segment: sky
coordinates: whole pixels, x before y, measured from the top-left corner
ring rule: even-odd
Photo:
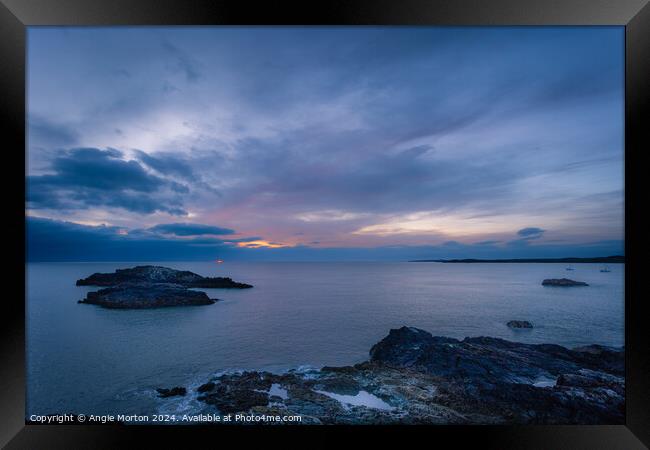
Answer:
[[[33,261],[186,260],[382,260],[596,256],[624,253],[624,31],[623,27],[32,27],[28,28],[26,221],[28,258]]]

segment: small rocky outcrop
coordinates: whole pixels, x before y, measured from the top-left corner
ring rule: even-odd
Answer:
[[[156,390],[161,398],[166,398],[176,396],[184,396],[188,393],[185,387],[174,387],[172,388],[160,388],[156,389]]]
[[[572,280],[567,278],[562,278],[558,279],[544,279],[541,285],[546,286],[568,287],[579,286],[589,286],[587,283],[579,281]]]
[[[137,309],[179,306],[192,306],[212,304],[219,300],[209,298],[205,292],[195,291],[180,285],[160,283],[123,283],[112,287],[101,289],[95,292],[88,292],[86,298],[78,302],[97,305],[107,308],[120,309]]]
[[[84,279],[77,280],[76,286],[103,286],[108,287],[126,283],[164,283],[180,285],[189,288],[226,288],[241,289],[252,288],[253,286],[249,284],[236,282],[227,277],[205,277],[189,271],[182,271],[159,266],[136,266],[136,267],[124,269],[118,269],[113,273],[96,273]]]
[[[254,407],[261,407],[269,405],[269,391],[271,384],[267,382],[265,383],[262,376],[252,371],[247,377],[245,374],[232,383],[217,383],[210,393],[199,397],[199,400],[214,406],[223,414],[235,413],[241,411],[246,411]]]
[[[386,337],[372,347],[369,361],[351,366],[285,372],[281,374],[254,371],[226,374],[213,378],[199,388],[198,400],[222,414],[235,413],[266,415],[301,415],[303,424],[623,424],[625,404],[624,355],[623,350],[594,345],[572,349],[550,344],[525,344],[487,337],[457,339],[433,336],[426,331],[410,327],[391,330]]]
[[[214,382],[208,382],[202,385],[197,388],[197,392],[202,393],[208,392],[214,389],[215,385],[216,386]]]
[[[516,320],[512,320],[506,323],[509,328],[520,329],[531,329],[534,327],[533,326],[530,322],[526,321]]]

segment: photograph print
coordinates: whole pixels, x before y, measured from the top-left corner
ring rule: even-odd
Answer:
[[[31,26],[27,28],[26,279],[26,422],[146,425],[342,425],[625,424],[624,251],[624,124],[625,28],[616,26],[590,27],[251,27],[111,27]]]

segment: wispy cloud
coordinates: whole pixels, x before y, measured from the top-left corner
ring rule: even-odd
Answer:
[[[192,223],[170,223],[168,224],[160,224],[150,228],[147,230],[156,233],[169,234],[177,236],[193,236],[216,235],[228,235],[236,233],[233,229],[224,228],[208,225]]]
[[[528,227],[526,228],[520,229],[517,233],[519,236],[525,239],[536,239],[541,238],[544,233],[546,230],[540,228],[534,227]]]

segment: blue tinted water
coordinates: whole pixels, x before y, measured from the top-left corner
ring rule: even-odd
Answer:
[[[69,412],[89,414],[130,413],[151,414],[161,409],[161,401],[155,397],[154,388],[204,382],[211,373],[234,369],[262,369],[277,371],[301,366],[346,365],[366,360],[371,346],[385,336],[389,329],[409,324],[435,334],[459,338],[484,335],[531,343],[557,343],[568,347],[594,343],[615,346],[624,345],[624,265],[610,265],[611,272],[601,274],[599,265],[577,263],[569,273],[562,264],[334,263],[260,263],[166,262],[159,265],[193,271],[205,276],[227,276],[256,286],[248,290],[200,289],[223,301],[208,306],[143,310],[111,310],[77,303],[92,287],[75,287],[75,281],[96,272],[107,272],[136,265],[132,263],[30,263],[27,267],[27,349],[28,371],[27,415]],[[541,287],[542,278],[566,277],[590,283],[589,287],[563,288]],[[534,330],[510,330],[505,324],[512,319],[532,321]]]

